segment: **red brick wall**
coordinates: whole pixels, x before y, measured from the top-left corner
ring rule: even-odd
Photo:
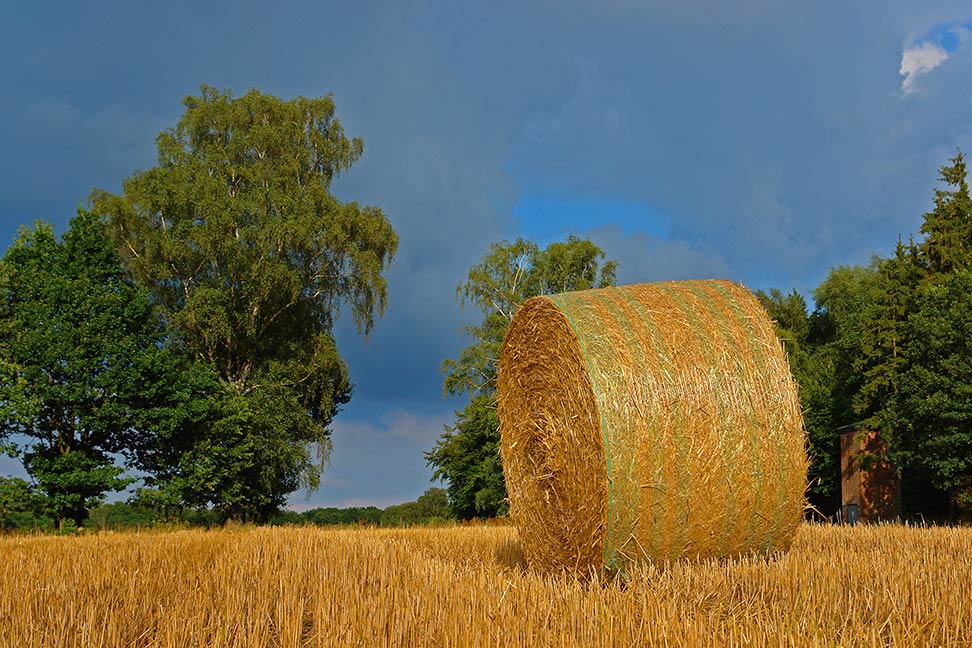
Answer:
[[[886,450],[886,446],[877,431],[850,431],[840,435],[841,463],[841,497],[842,509],[846,512],[848,504],[856,504],[859,508],[861,522],[875,522],[883,520],[893,520],[898,516],[900,495],[899,479],[896,471],[884,460],[865,460],[865,456],[881,457]]]

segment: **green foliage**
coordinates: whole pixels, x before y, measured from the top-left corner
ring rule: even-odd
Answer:
[[[773,322],[777,335],[784,343],[788,354],[792,357],[800,352],[802,347],[807,341],[810,330],[810,319],[807,312],[806,300],[795,289],[785,296],[780,290],[773,288],[768,294],[760,290],[756,292],[756,296]]]
[[[808,314],[806,300],[795,290],[786,295],[775,288],[768,294],[758,290],[756,295],[773,321],[777,335],[785,344],[792,373],[797,384],[808,436],[808,452],[812,460],[808,476],[810,484],[808,494],[811,504],[820,511],[828,513],[837,509],[839,495],[839,458],[837,454],[837,435],[834,423],[834,405],[831,387],[836,379],[836,358],[832,348],[824,343],[828,330],[828,312],[819,308],[812,314]],[[850,269],[839,269],[834,276],[841,277]]]
[[[605,256],[602,250],[588,240],[571,235],[566,242],[554,242],[541,251],[535,243],[519,238],[512,243],[507,242],[493,243],[480,263],[470,268],[466,281],[457,287],[457,295],[464,307],[467,300],[484,314],[481,325],[464,327],[463,331],[476,342],[463,349],[458,360],[446,359],[441,365],[445,376],[444,391],[448,396],[492,391],[499,350],[506,330],[517,307],[532,296],[614,285],[617,263],[613,261],[602,262]]]
[[[896,448],[899,463],[915,468],[928,477],[934,486],[951,494],[955,504],[966,510],[972,510],[972,298],[972,270],[961,269],[953,272],[939,282],[927,284],[917,298],[917,303],[908,321],[910,334],[905,356],[907,367],[903,372],[896,413],[899,422]]]
[[[493,243],[480,263],[471,267],[466,281],[457,287],[463,306],[468,300],[483,313],[481,325],[465,327],[464,332],[476,341],[464,349],[457,360],[448,359],[443,362],[444,393],[448,395],[468,394],[471,399],[464,409],[456,412],[456,425],[447,428],[432,450],[425,453],[427,463],[435,468],[434,478],[447,482],[450,507],[453,514],[461,519],[502,515],[507,512],[506,493],[499,451],[499,426],[492,403],[495,386],[496,364],[505,333],[516,309],[529,298],[540,295],[614,285],[617,265],[614,261],[603,261],[605,255],[601,249],[588,240],[571,236],[564,242],[552,243],[541,251],[535,243],[519,238],[514,242]]]
[[[101,502],[106,492],[123,490],[132,480],[123,476],[123,468],[111,464],[107,457],[89,456],[96,452],[85,452],[77,450],[61,453],[56,449],[52,450],[44,449],[36,451],[29,451],[25,456],[24,466],[44,491],[43,509],[62,523],[69,521],[80,527],[87,516],[88,510]]]
[[[290,515],[286,523],[297,524],[305,523],[324,526],[328,525],[379,524],[381,520],[382,510],[372,506],[367,507],[352,507],[344,508],[328,507],[311,509],[302,513]],[[285,523],[285,519],[281,518],[280,523]],[[288,514],[293,512],[284,512],[280,515]],[[296,519],[291,516],[296,515]]]
[[[176,126],[158,136],[158,165],[125,180],[122,194],[93,193],[94,209],[105,217],[132,274],[147,286],[153,302],[159,305],[173,337],[207,367],[218,384],[207,401],[141,449],[136,460],[164,504],[180,501],[190,506],[211,504],[227,518],[264,520],[298,487],[316,488],[330,449],[328,426],[340,405],[347,402],[353,389],[331,332],[341,306],[347,307],[358,330],[367,334],[385,308],[387,285],[382,273],[397,249],[398,237],[381,211],[374,207],[340,202],[329,193],[333,178],[353,165],[362,153],[362,141],[346,138],[330,96],[286,101],[252,90],[240,98],[203,86],[200,95],[186,97],[184,114]]]
[[[411,526],[423,522],[417,502],[408,502],[403,504],[388,506],[382,513],[380,520],[380,526],[391,527]]]
[[[434,487],[426,490],[424,494],[416,501],[387,507],[381,514],[380,522],[381,526],[406,526],[431,523],[444,520],[451,517],[448,505],[446,493],[443,489]]]
[[[894,256],[886,259],[876,257],[870,266],[840,267],[833,269],[814,292],[815,310],[807,316],[805,303],[796,292],[784,297],[778,290],[757,294],[777,325],[777,333],[786,344],[794,377],[798,384],[808,437],[808,450],[811,457],[809,497],[812,505],[829,515],[838,509],[840,492],[839,427],[851,424],[887,430],[893,410],[892,405],[903,367],[907,319],[921,275],[916,246],[899,243]],[[894,435],[888,430],[886,439]]]
[[[292,511],[281,511],[271,519],[271,523],[277,525],[289,525],[310,524],[322,526],[363,524],[389,526],[403,526],[434,523],[451,518],[446,491],[440,488],[428,488],[416,501],[390,506],[383,510],[373,506],[340,508],[330,507],[316,508],[300,513]]]
[[[14,520],[16,515],[30,512],[34,495],[29,483],[22,479],[9,477],[0,477],[0,532],[15,526]]]
[[[888,259],[875,258],[870,266],[842,266],[833,269],[814,292],[815,310],[801,320],[799,313],[806,306],[796,293],[784,298],[779,291],[759,295],[771,317],[777,320],[777,333],[786,344],[794,377],[798,384],[811,457],[809,499],[816,508],[826,514],[833,514],[839,507],[840,486],[839,427],[851,424],[878,426],[887,417],[900,372],[908,307],[918,278],[914,247],[899,243],[895,257]]]
[[[972,445],[970,441],[970,399],[972,388],[969,336],[970,328],[969,274],[972,270],[972,206],[963,154],[959,152],[941,171],[940,179],[948,188],[935,191],[935,209],[925,215],[921,230],[925,237],[917,246],[911,246],[907,267],[907,281],[900,282],[908,300],[902,329],[905,335],[903,351],[897,360],[895,389],[879,416],[881,428],[893,442],[892,458],[909,475],[948,493],[952,505],[967,515],[972,513]]]
[[[427,462],[436,467],[432,478],[444,481],[448,484],[448,496],[452,513],[460,519],[505,515],[508,509],[499,450],[500,444],[499,423],[492,402],[492,395],[481,393],[472,397],[464,409],[456,412],[457,420],[455,425],[447,428],[432,450],[426,453]]]
[[[55,520],[44,513],[47,509],[44,494],[38,492],[34,486],[25,480],[12,477],[0,477],[0,532],[9,531],[26,531],[50,533],[57,531],[59,526]],[[66,523],[70,527],[76,527],[75,521],[61,521],[61,529]]]
[[[443,488],[431,487],[424,492],[417,500],[417,504],[423,517],[430,519],[444,519],[450,517],[450,512],[447,493]]]
[[[850,424],[880,430],[889,447],[886,457],[905,473],[904,491],[923,494],[919,506],[929,511],[927,483],[950,493],[954,504],[972,510],[972,379],[970,357],[970,273],[972,269],[972,201],[969,196],[964,159],[960,153],[941,169],[941,178],[950,188],[935,191],[935,209],[926,215],[921,231],[926,237],[919,244],[899,242],[890,258],[876,257],[870,266],[834,268],[814,293],[817,308],[804,322],[800,316],[802,304],[795,293],[785,297],[778,291],[760,295],[787,346],[795,378],[799,385],[812,459],[810,500],[827,514],[837,508],[839,491],[839,451],[837,427]]]
[[[80,211],[60,242],[49,225],[39,222],[33,229],[23,228],[3,258],[0,283],[0,433],[18,441],[17,451],[43,498],[44,511],[63,523],[67,518],[80,526],[88,509],[109,492],[123,489],[129,482],[112,455],[127,451],[140,432],[139,423],[146,410],[156,407],[151,395],[167,392],[172,380],[154,369],[175,364],[171,353],[166,349],[149,297],[129,280],[102,223],[91,213]]]
[[[858,367],[865,325],[865,314],[878,274],[879,258],[869,266],[843,266],[833,269],[814,292],[816,306],[813,317],[817,334],[816,343],[822,347],[821,356],[831,376],[831,424],[833,428],[856,422],[858,418],[854,405],[854,397],[861,388],[861,376]],[[834,445],[831,453],[836,453],[838,440],[834,431]]]
[[[924,220],[920,231],[926,236],[920,247],[921,253],[930,273],[942,274],[962,269],[972,269],[972,202],[967,181],[967,171],[963,154],[959,151],[955,157],[950,159],[951,165],[941,167],[939,179],[952,189],[939,189],[935,191],[934,210],[924,215]]]
[[[858,355],[854,367],[861,377],[861,384],[854,400],[854,411],[867,428],[889,430],[889,411],[899,390],[900,376],[904,368],[904,351],[908,344],[907,321],[923,276],[918,257],[918,250],[912,243],[905,247],[899,239],[893,258],[879,260],[877,273],[870,287],[867,303],[863,311]]]
[[[99,530],[119,530],[154,527],[157,522],[155,512],[146,508],[122,502],[103,504],[92,509],[89,514],[89,518],[85,522],[85,528],[92,527]]]
[[[280,510],[273,514],[268,521],[268,524],[272,526],[284,526],[301,525],[303,522],[302,514],[291,510]],[[314,509],[318,511],[322,509]]]
[[[940,179],[950,188],[935,191],[935,209],[925,215],[921,230],[925,237],[918,245],[898,245],[895,256],[881,263],[882,282],[873,299],[864,337],[863,356],[864,385],[858,397],[858,411],[869,416],[868,424],[881,430],[891,445],[890,457],[909,479],[926,480],[933,486],[949,494],[953,504],[966,511],[972,511],[972,446],[970,442],[969,421],[972,375],[969,371],[969,278],[972,267],[972,199],[969,194],[965,161],[960,151],[941,171]]]

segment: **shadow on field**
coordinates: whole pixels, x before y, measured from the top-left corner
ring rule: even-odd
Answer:
[[[560,571],[552,570],[543,575],[552,576],[560,575],[574,578],[586,588],[599,588],[604,589],[613,588],[622,590],[627,589],[631,575],[623,572],[611,571],[604,571],[600,572],[593,570],[585,574],[571,575],[566,571]],[[521,543],[516,540],[507,540],[499,544],[495,552],[495,560],[502,571],[509,571],[524,573],[543,574],[529,567]]]
[[[502,568],[520,571],[527,571],[527,564],[521,543],[515,540],[506,540],[499,545],[496,551],[495,556],[496,561]]]

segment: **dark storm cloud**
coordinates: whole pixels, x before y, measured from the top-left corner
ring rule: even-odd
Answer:
[[[523,184],[641,201],[671,217],[673,234],[696,245],[717,247],[733,272],[753,283],[813,286],[831,264],[865,261],[871,253],[889,250],[899,233],[909,234],[928,203],[936,167],[945,161],[945,147],[964,144],[970,104],[946,99],[960,92],[955,77],[946,82],[945,65],[922,81],[928,86],[916,96],[902,96],[899,64],[909,31],[923,31],[946,15],[955,20],[957,9],[895,14],[884,7],[817,3],[784,11],[768,3],[689,3],[676,15],[642,3],[609,3],[610,12],[591,15],[587,38],[573,53],[578,79],[570,99],[552,113],[533,117],[516,153],[518,176]],[[968,52],[958,51],[950,62],[952,76],[967,71]],[[706,17],[684,15],[705,5]],[[951,83],[950,89],[936,93],[935,83]]]
[[[334,186],[339,198],[382,206],[402,239],[389,274],[389,306],[367,345],[341,318],[337,334],[358,390],[335,424],[335,452],[326,487],[311,502],[341,503],[360,497],[382,502],[415,498],[429,475],[419,452],[431,446],[456,403],[442,401],[439,363],[466,344],[456,330],[477,315],[459,311],[454,288],[492,242],[535,231],[586,233],[621,263],[620,279],[634,281],[720,275],[757,287],[812,289],[831,265],[864,261],[915,230],[928,206],[938,168],[958,145],[972,151],[970,79],[972,50],[942,31],[970,20],[966,1],[892,7],[882,2],[781,4],[767,1],[575,2],[436,3],[168,3],[151,9],[138,3],[18,5],[0,8],[0,86],[5,89],[0,108],[0,239],[10,241],[18,224],[43,216],[63,226],[94,185],[117,191],[124,176],[154,163],[154,136],[181,115],[180,99],[204,83],[243,92],[251,86],[286,97],[334,92],[338,113],[349,133],[365,138],[364,159]],[[527,196],[607,206],[590,223],[533,222]],[[909,49],[932,37],[947,47],[947,59],[924,65],[905,91],[902,64]],[[428,438],[393,436],[406,414],[430,431]],[[625,205],[625,216],[611,214],[610,204]]]
[[[681,279],[695,279],[724,278],[740,280],[732,271],[716,249],[708,247],[696,247],[683,240],[668,241],[643,232],[636,232],[629,235],[616,225],[606,225],[586,231],[584,235],[603,249],[608,259],[623,259],[624,263],[619,266],[617,278],[619,284],[623,284],[670,280],[674,277]]]

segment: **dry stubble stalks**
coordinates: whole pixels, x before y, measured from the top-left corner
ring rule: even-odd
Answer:
[[[561,573],[548,574],[516,566],[516,531],[508,526],[393,530],[254,529],[140,534],[107,533],[75,538],[0,538],[0,648],[166,648],[205,647],[272,648],[581,646],[595,648],[732,646],[765,647],[972,646],[972,528],[915,529],[897,526],[837,527],[810,525],[800,529],[789,553],[770,559],[749,556],[733,560],[680,561],[669,565],[641,564],[628,571],[626,588],[602,586]]]
[[[803,512],[807,462],[801,411],[784,352],[761,305],[745,288],[727,281],[684,281],[582,291],[530,299],[518,310],[507,333],[500,356],[497,393],[504,469],[513,515],[530,565],[582,573],[605,570],[611,572],[645,560],[662,561],[684,557],[719,557],[784,550],[791,544]]]

